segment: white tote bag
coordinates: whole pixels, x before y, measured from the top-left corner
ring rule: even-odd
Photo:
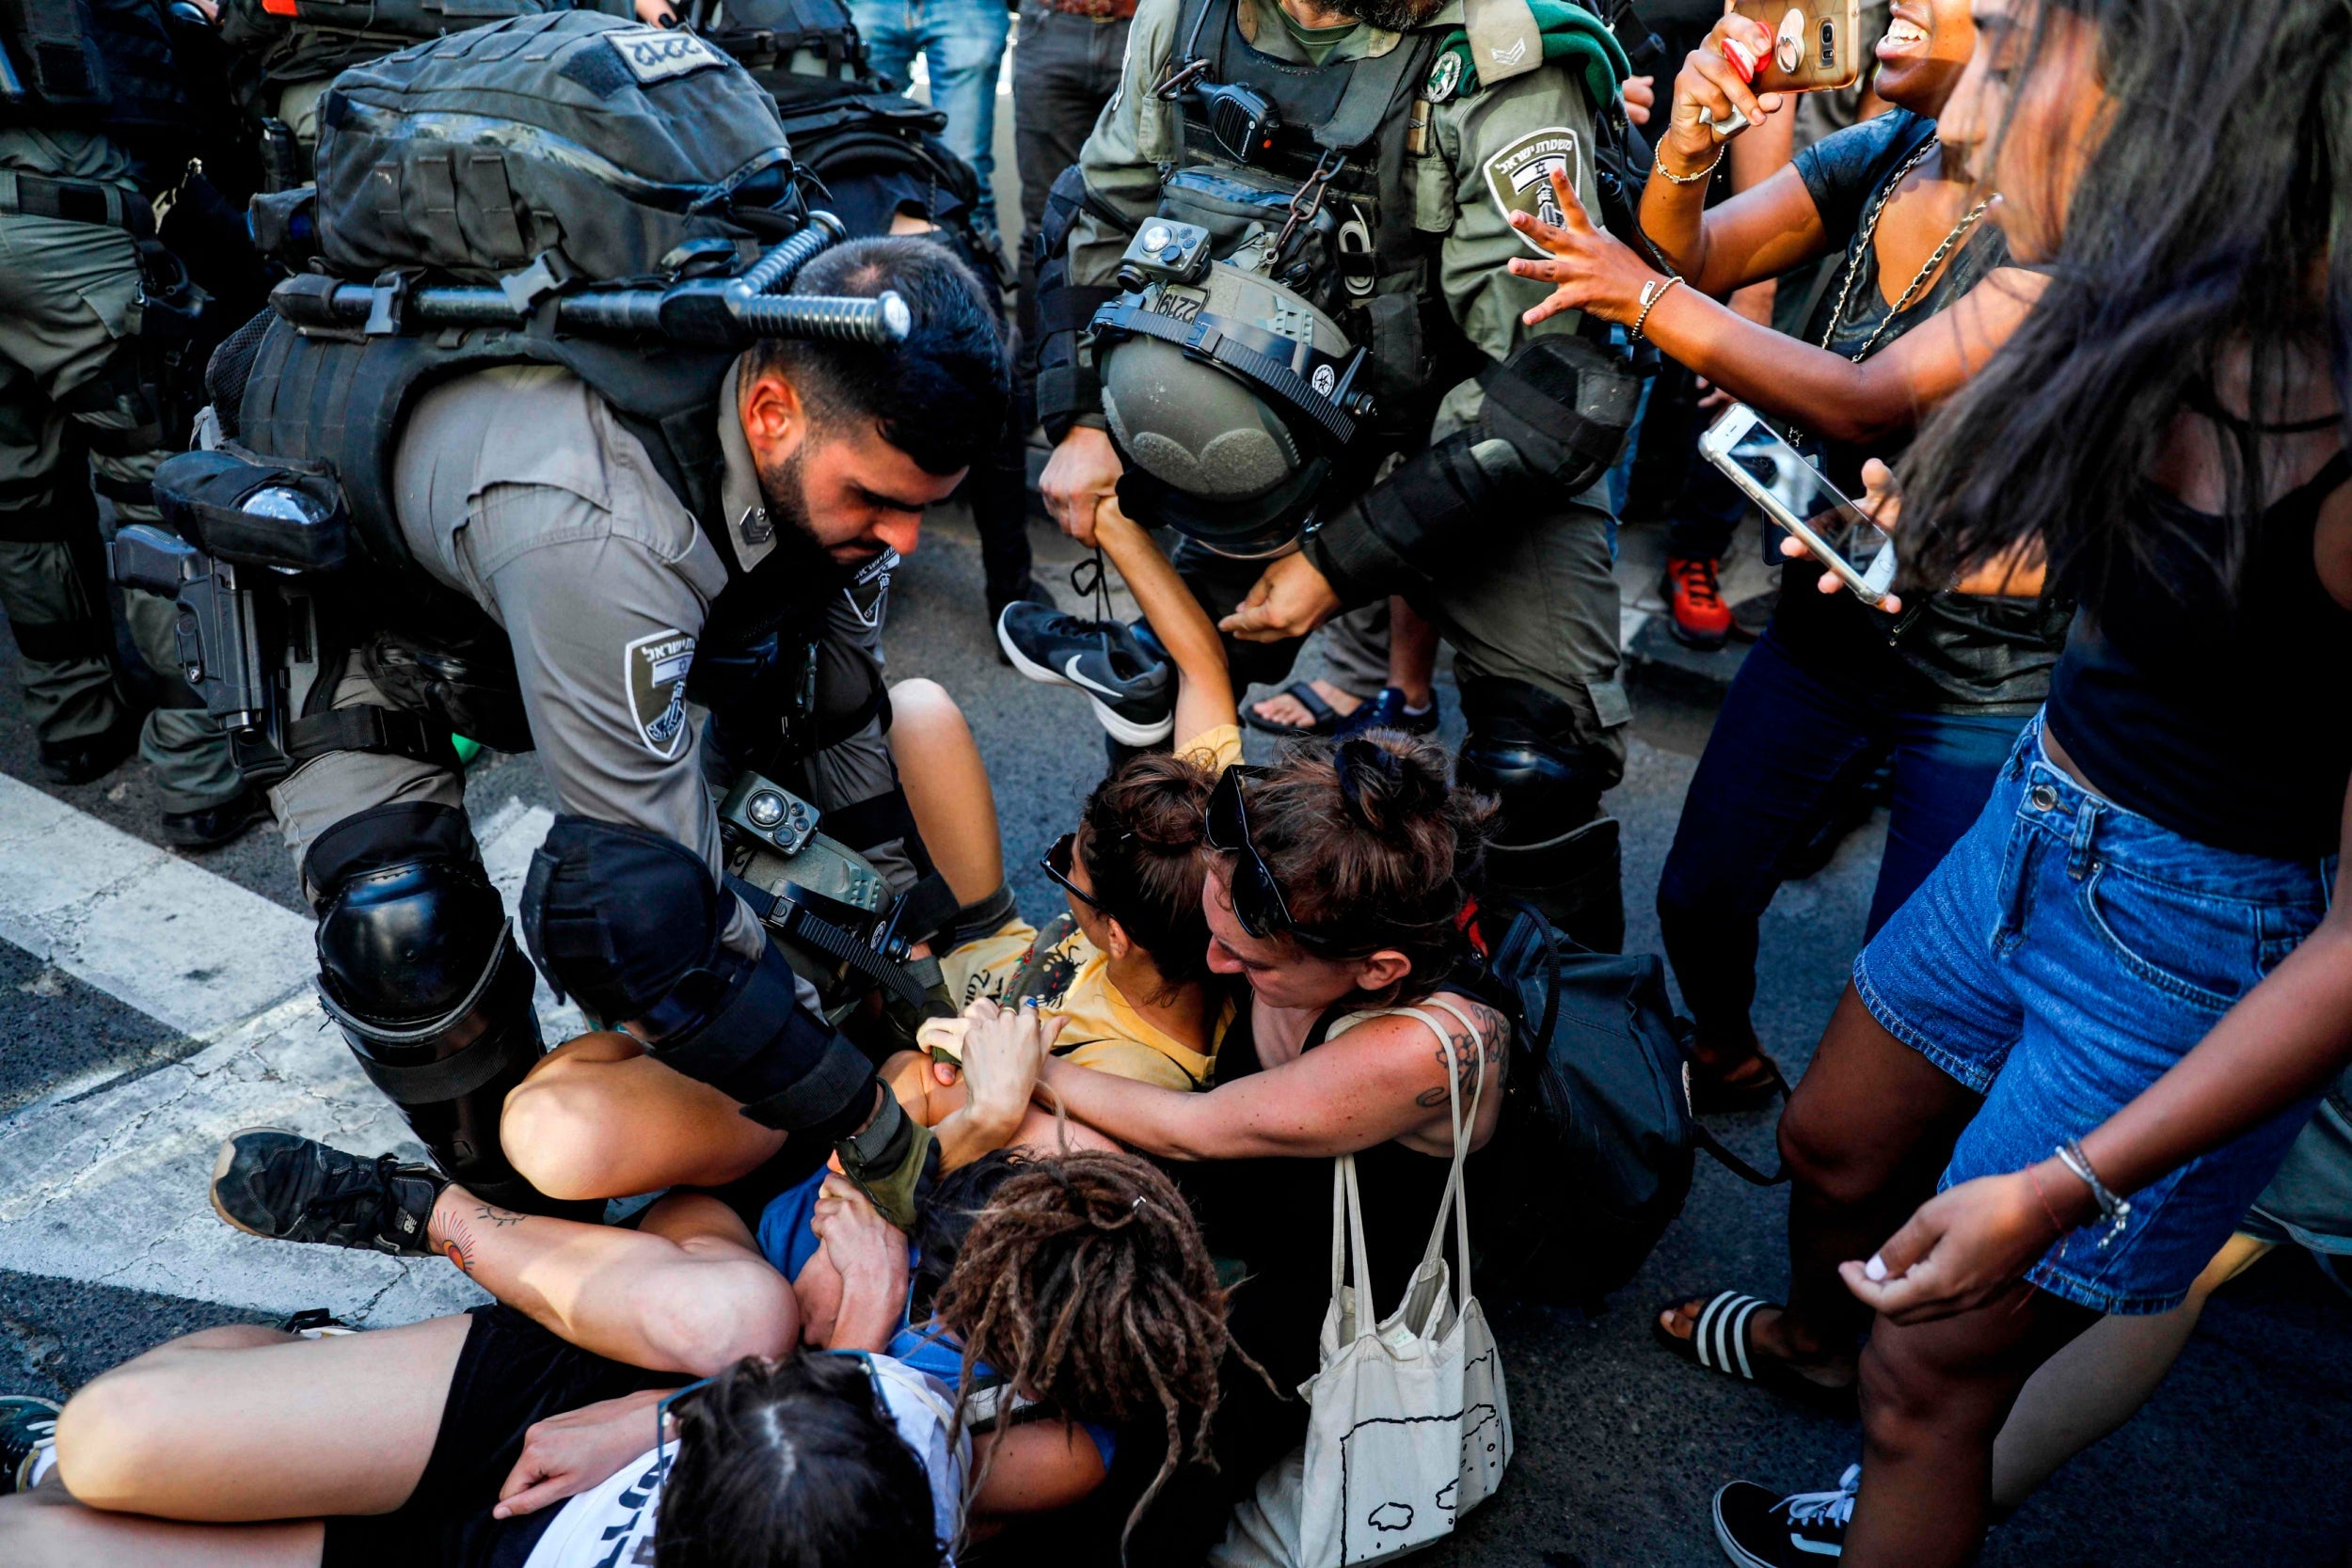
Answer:
[[[1511,1456],[1512,1439],[1503,1378],[1492,1335],[1470,1289],[1463,1165],[1485,1085],[1482,1071],[1466,1127],[1451,1070],[1447,1075],[1454,1152],[1447,1187],[1421,1261],[1395,1313],[1368,1325],[1370,1270],[1353,1155],[1334,1161],[1331,1301],[1322,1332],[1321,1371],[1299,1389],[1311,1406],[1307,1442],[1262,1478],[1254,1497],[1238,1507],[1225,1541],[1209,1560],[1218,1568],[1334,1568],[1395,1557],[1449,1534],[1459,1515],[1494,1494]],[[1332,1034],[1374,1017],[1408,1014],[1451,1044],[1439,1021],[1417,1006],[1350,1016]],[[1465,1270],[1456,1294],[1442,1245],[1450,1216]],[[1451,1001],[1431,999],[1475,1036],[1472,1022]]]

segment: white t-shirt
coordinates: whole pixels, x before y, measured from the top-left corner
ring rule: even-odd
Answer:
[[[646,1568],[654,1562],[654,1537],[660,1487],[677,1449],[669,1444],[657,1453],[651,1449],[598,1486],[566,1500],[527,1560],[526,1568]],[[892,1358],[876,1354],[863,1357],[899,1433],[922,1464],[931,1487],[935,1533],[944,1544],[953,1539],[959,1528],[967,1442],[950,1426],[954,1399],[943,1384]]]

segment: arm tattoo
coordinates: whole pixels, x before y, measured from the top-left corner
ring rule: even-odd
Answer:
[[[1503,1014],[1483,1004],[1470,1002],[1464,1007],[1477,1025],[1477,1033],[1454,1032],[1436,1054],[1439,1066],[1454,1074],[1457,1093],[1466,1097],[1472,1094],[1489,1064],[1502,1064],[1510,1039],[1510,1023]],[[1416,1104],[1432,1109],[1446,1104],[1449,1091],[1441,1085],[1416,1096]]]

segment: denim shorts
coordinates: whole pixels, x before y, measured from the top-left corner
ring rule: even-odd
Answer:
[[[1958,1141],[1940,1185],[2020,1170],[2047,1158],[2063,1139],[2086,1135],[2164,1074],[2310,933],[2325,915],[2336,857],[2294,863],[2201,846],[2084,789],[2047,757],[2039,716],[2023,732],[1979,821],[1855,959],[1852,983],[1876,1021],[1985,1101]],[[2027,1275],[2035,1285],[2100,1313],[2142,1314],[2169,1310],[2232,1232],[2311,1117],[2315,1096],[2132,1195],[2129,1227],[2106,1244],[2101,1223],[2061,1237]]]

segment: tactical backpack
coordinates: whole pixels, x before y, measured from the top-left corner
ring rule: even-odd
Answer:
[[[961,258],[1001,291],[1003,258],[974,224],[981,195],[978,175],[943,141],[946,114],[909,98],[894,84],[873,73],[862,40],[843,0],[728,0],[727,5],[691,5],[686,13],[703,37],[745,66],[773,98],[811,204],[840,212],[855,233],[886,231],[888,214],[858,211],[857,182],[900,177],[925,189],[927,214],[948,232]]]
[[[546,266],[551,287],[580,277],[612,282],[675,271],[698,250],[733,261],[788,233],[795,209],[790,152],[771,98],[724,54],[689,32],[644,26],[585,11],[516,18],[404,50],[343,71],[322,102],[315,227],[327,266],[362,278],[391,269],[426,268],[461,281],[493,281],[534,262]]]
[[[1725,1148],[1691,1114],[1685,1070],[1691,1023],[1672,1013],[1661,961],[1655,954],[1603,954],[1579,948],[1533,910],[1520,905],[1499,923],[1490,911],[1483,929],[1501,927],[1469,983],[1514,1021],[1506,1097],[1476,1222],[1481,1275],[1508,1291],[1556,1306],[1591,1308],[1631,1278],[1685,1204],[1697,1151],[1703,1148],[1742,1179],[1761,1186],[1776,1183]]]

